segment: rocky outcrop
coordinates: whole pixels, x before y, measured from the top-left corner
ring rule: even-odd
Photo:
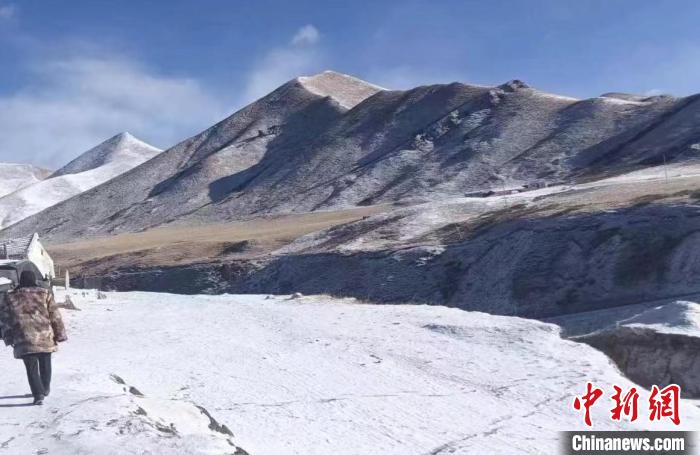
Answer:
[[[679,384],[685,397],[700,398],[700,304],[688,302],[675,302],[651,309],[639,315],[612,327],[586,335],[574,339],[585,342],[607,354],[618,366],[623,373],[633,381],[645,387],[656,385],[663,387],[669,384]]]

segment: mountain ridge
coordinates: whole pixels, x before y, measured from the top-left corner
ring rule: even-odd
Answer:
[[[127,133],[121,133],[86,151],[77,158],[45,179],[24,187],[0,198],[0,227],[5,227],[16,223],[43,210],[92,188],[121,174],[134,166],[150,159],[160,153],[159,149],[151,146]]]
[[[671,160],[693,160],[692,145],[700,141],[700,108],[693,98],[653,97],[631,101],[608,95],[582,100],[541,92],[518,80],[492,87],[456,83],[431,85],[402,91],[384,89],[343,74],[326,72],[292,80],[199,134],[185,140],[125,174],[12,227],[3,234],[35,230],[62,240],[85,235],[131,232],[167,224],[208,223],[247,219],[263,215],[337,209],[371,204],[431,200],[464,195],[472,191],[547,185],[620,173],[659,163],[664,155]],[[77,223],[75,214],[83,211],[89,206],[89,217]]]

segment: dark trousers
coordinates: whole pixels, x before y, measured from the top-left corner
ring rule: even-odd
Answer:
[[[44,397],[50,389],[51,377],[51,353],[39,353],[35,354],[29,354],[22,357],[24,362],[30,387],[32,394],[35,398],[40,397]]]

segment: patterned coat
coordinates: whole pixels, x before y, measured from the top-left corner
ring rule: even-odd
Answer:
[[[2,325],[3,336],[5,344],[14,346],[14,356],[18,359],[27,354],[38,353],[48,353],[57,351],[57,343],[67,340],[64,324],[52,292],[46,289],[38,287],[26,287],[7,292],[3,303],[0,298],[0,325]]]

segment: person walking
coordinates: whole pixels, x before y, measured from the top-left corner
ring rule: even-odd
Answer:
[[[49,395],[51,384],[51,354],[58,350],[57,344],[67,340],[64,324],[52,291],[38,286],[36,274],[28,269],[21,272],[18,288],[8,292],[0,309],[0,320],[3,326],[3,337],[5,344],[13,346],[15,358],[23,360],[35,405],[42,405],[45,397]]]

